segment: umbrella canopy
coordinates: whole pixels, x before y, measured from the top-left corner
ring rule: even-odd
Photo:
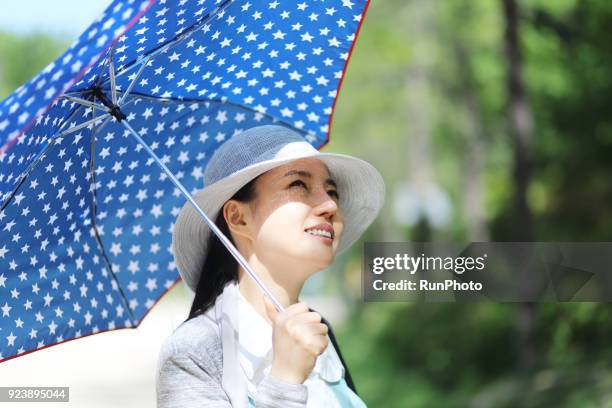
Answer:
[[[190,196],[203,186],[203,173],[208,159],[219,146],[234,135],[253,126],[276,123],[293,128],[318,149],[328,142],[332,111],[346,66],[369,2],[353,0],[308,2],[195,0],[131,2],[116,0],[67,52],[0,104],[0,361],[69,340],[109,330],[137,327],[158,299],[180,279],[170,248],[174,220],[186,198],[198,207]],[[200,209],[201,216],[281,311],[282,307],[257,278],[246,261]]]

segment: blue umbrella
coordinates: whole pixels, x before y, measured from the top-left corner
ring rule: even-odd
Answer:
[[[204,167],[214,151],[233,135],[253,126],[276,123],[293,128],[318,149],[328,142],[332,112],[349,58],[369,1],[349,0],[304,2],[207,0],[149,1],[134,5],[133,1],[116,0],[63,55],[0,104],[0,361],[83,336],[116,329],[137,327],[157,301],[180,279],[171,252],[171,235],[174,219],[187,198],[238,261],[282,311],[282,307],[227,238],[193,201],[190,195],[202,187]]]

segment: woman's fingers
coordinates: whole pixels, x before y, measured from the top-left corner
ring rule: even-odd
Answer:
[[[266,313],[273,323],[277,317],[279,313],[275,306],[269,298],[265,295],[263,295],[263,297]]]
[[[306,379],[316,363],[316,358],[324,352],[329,345],[328,332],[328,326],[322,321],[322,317],[319,313],[311,311],[304,302],[298,302],[289,306],[280,313],[276,313],[272,310],[273,306],[269,299],[265,299],[268,316],[273,317],[273,344],[274,354],[271,373],[279,378],[301,383]]]
[[[309,351],[312,355],[317,356],[325,350],[328,344],[327,334],[328,332],[328,327],[323,323],[299,323],[289,329],[289,332],[294,339]]]
[[[309,310],[308,306],[303,302],[298,302],[289,306],[282,312],[283,318],[288,318],[297,314],[308,312]]]
[[[283,313],[279,314],[277,324],[284,327],[291,337],[301,342],[312,353],[317,355],[324,351],[327,346],[328,341],[326,337],[328,330],[328,326],[322,322],[322,316],[317,312],[311,311],[304,302],[298,302],[287,307]]]
[[[325,329],[318,324],[308,324],[303,327],[305,334],[300,337],[302,343],[304,347],[310,351],[315,357],[323,353],[327,347],[329,343],[326,333]],[[322,325],[326,327],[328,326]]]
[[[320,323],[312,326],[315,326],[312,328],[314,333],[320,334],[327,335],[329,331],[329,329],[327,325],[323,323]]]
[[[303,302],[298,302],[287,307],[284,311],[280,312],[278,311],[273,303],[266,295],[262,295],[264,300],[266,311],[271,320],[277,319],[282,320],[286,320],[295,316],[306,313],[308,314],[315,313],[317,312],[310,312],[308,306]],[[313,320],[316,320],[316,316],[312,315],[309,317]],[[320,320],[320,314],[319,316],[319,322]]]
[[[300,313],[293,316],[290,319],[300,323],[318,323],[322,322],[322,317],[319,313],[315,312],[309,312],[311,311],[308,312]]]

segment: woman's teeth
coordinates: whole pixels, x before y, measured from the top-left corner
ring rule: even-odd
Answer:
[[[325,230],[314,229],[312,230],[308,230],[305,232],[309,233],[313,235],[317,235],[324,236],[331,239],[331,234],[330,232]]]

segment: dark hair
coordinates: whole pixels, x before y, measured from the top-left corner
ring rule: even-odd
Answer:
[[[238,263],[234,257],[223,244],[216,234],[210,231],[207,248],[207,254],[200,275],[191,309],[188,317],[186,321],[206,312],[215,302],[217,298],[221,293],[226,283],[230,281],[237,281],[238,277]],[[257,176],[245,185],[230,198],[242,202],[250,202],[255,199],[256,195],[255,183],[259,176]],[[234,246],[235,244],[223,215],[222,206],[215,220],[215,224],[230,241]]]

